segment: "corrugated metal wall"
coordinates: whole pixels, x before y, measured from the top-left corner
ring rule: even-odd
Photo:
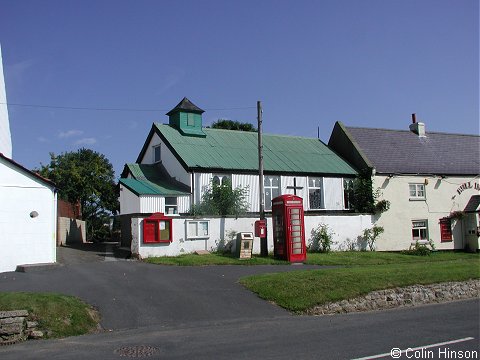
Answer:
[[[140,213],[151,213],[160,212],[165,213],[165,199],[164,197],[149,195],[151,196],[140,196]],[[185,213],[189,212],[190,208],[190,196],[178,196],[177,199],[178,213]]]
[[[343,178],[333,178],[323,177],[323,193],[325,210],[340,210],[344,209],[343,202]],[[232,174],[232,187],[248,187],[248,191],[247,200],[250,205],[249,211],[254,212],[259,212],[259,179],[258,175],[248,174]],[[308,178],[304,176],[281,176],[280,182],[281,194],[294,194],[294,178],[296,178],[296,185],[297,187],[296,194],[304,199],[304,208],[309,211],[308,188]],[[213,174],[211,173],[195,173],[195,203],[200,203],[202,196],[210,184]]]
[[[259,212],[259,177],[256,175],[238,174],[234,174],[232,178],[232,185],[234,188],[239,186],[244,187],[248,187],[247,192],[247,200],[250,205],[249,211],[254,212]]]
[[[324,191],[325,201],[324,199],[325,209],[330,210],[343,210],[343,178],[329,178],[325,177],[323,180]]]

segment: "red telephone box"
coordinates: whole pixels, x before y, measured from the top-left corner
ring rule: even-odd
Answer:
[[[303,198],[293,195],[282,195],[272,200],[273,235],[274,247],[274,254],[276,258],[282,259],[291,262],[302,262],[306,260],[306,250],[304,224]]]

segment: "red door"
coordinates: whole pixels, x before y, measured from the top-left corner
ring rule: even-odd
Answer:
[[[289,262],[301,262],[306,259],[304,233],[303,210],[301,207],[297,207],[295,208],[288,208],[288,217],[287,217],[289,224],[288,223],[289,241]]]

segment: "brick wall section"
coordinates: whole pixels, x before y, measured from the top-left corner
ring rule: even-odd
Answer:
[[[59,217],[63,217],[75,219],[81,219],[81,207],[79,201],[75,204],[73,204],[64,200],[60,199],[58,199],[57,204],[57,216]]]

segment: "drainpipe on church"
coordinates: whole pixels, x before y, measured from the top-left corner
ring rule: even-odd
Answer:
[[[265,209],[264,190],[263,167],[263,156],[262,149],[263,151],[262,136],[262,110],[261,101],[257,101],[257,109],[258,131],[258,147],[259,169],[259,190],[260,220],[265,220]],[[263,258],[268,256],[267,235],[267,231],[265,228],[265,237],[260,239],[260,254]]]

